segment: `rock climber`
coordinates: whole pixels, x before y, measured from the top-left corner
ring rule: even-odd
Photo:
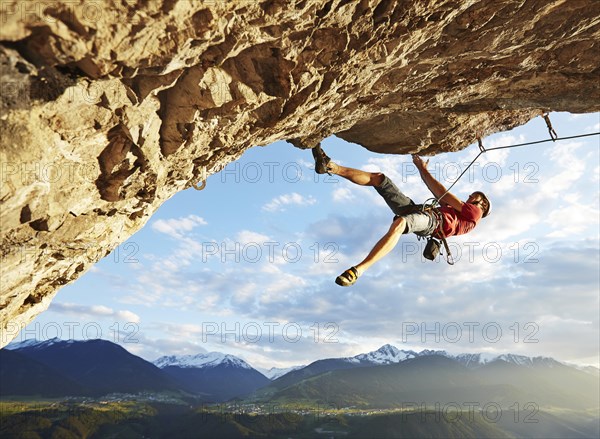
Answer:
[[[311,149],[315,160],[315,171],[319,174],[328,173],[338,175],[358,185],[374,187],[394,213],[395,217],[387,233],[378,241],[364,260],[346,270],[336,278],[335,282],[341,286],[351,286],[376,262],[389,253],[397,244],[402,234],[414,233],[421,236],[447,237],[465,234],[473,230],[482,217],[488,216],[491,210],[491,203],[484,193],[479,191],[473,192],[465,202],[448,192],[444,186],[433,177],[427,168],[428,162],[417,155],[412,156],[413,162],[418,170],[423,181],[441,205],[437,213],[430,209],[419,209],[411,199],[401,192],[387,176],[379,172],[373,173],[342,166],[333,162],[323,151],[320,144]]]

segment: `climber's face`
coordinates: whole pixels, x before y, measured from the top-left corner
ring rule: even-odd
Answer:
[[[476,193],[472,193],[468,198],[467,203],[478,205],[480,204],[483,198],[482,197],[480,193],[474,192]]]
[[[471,194],[466,202],[471,204],[476,205],[481,209],[483,213],[483,217],[486,217],[489,213],[491,206],[490,202],[482,192],[477,191]]]

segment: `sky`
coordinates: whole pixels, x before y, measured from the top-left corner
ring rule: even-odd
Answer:
[[[421,256],[424,243],[412,235],[403,236],[397,247],[349,288],[334,284],[335,276],[362,260],[388,228],[394,216],[373,188],[356,186],[340,177],[314,174],[312,154],[282,141],[265,147],[254,147],[219,173],[208,177],[205,190],[186,189],[165,202],[143,228],[90,269],[79,280],[62,288],[46,312],[42,313],[17,336],[16,341],[28,340],[105,338],[150,361],[164,355],[196,354],[216,351],[236,355],[260,369],[308,364],[316,359],[351,356],[374,350],[387,343],[406,350],[440,349],[452,353],[476,353],[545,356],[580,365],[599,365],[600,228],[599,224],[600,140],[598,136],[486,152],[451,191],[464,201],[475,189],[486,192],[494,208],[472,233],[449,239],[456,263],[452,267],[440,258],[432,263]],[[385,172],[404,193],[419,203],[431,197],[408,155],[380,155],[332,136],[321,143],[334,162],[364,170]],[[429,170],[448,187],[479,151],[475,142],[461,151],[430,157]],[[545,123],[539,116],[520,128],[486,137],[482,142],[488,148],[549,138]],[[600,113],[581,115],[554,112],[549,116],[559,137],[600,131]]]

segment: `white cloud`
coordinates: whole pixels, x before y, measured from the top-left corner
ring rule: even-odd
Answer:
[[[594,323],[589,320],[584,320],[569,318],[563,318],[559,316],[555,315],[542,315],[537,318],[537,322],[541,325],[548,324],[552,324],[563,323],[569,325],[583,325],[590,326]]]
[[[578,181],[584,173],[586,165],[585,160],[578,158],[576,154],[582,143],[564,143],[550,150],[548,154],[550,159],[559,166],[562,171],[556,173],[544,182],[539,191],[541,196],[554,198],[559,197],[563,193],[570,189],[574,183]]]
[[[306,197],[294,192],[289,194],[284,194],[272,199],[271,201],[263,206],[262,209],[270,212],[283,211],[285,210],[285,206],[295,205],[304,206],[308,205],[312,205],[316,203],[316,199],[312,196]]]
[[[70,303],[60,303],[54,302],[49,306],[49,311],[70,315],[74,315],[79,317],[84,316],[95,318],[111,318],[117,321],[123,321],[135,323],[140,323],[140,317],[136,314],[127,310],[114,310],[103,305],[95,305],[89,306]]]
[[[199,344],[202,342],[202,328],[197,325],[191,325],[187,324],[179,325],[163,322],[156,322],[148,325],[145,329],[157,331],[157,338],[152,338],[145,335],[146,331],[136,333],[135,338],[139,341],[136,343],[126,343],[122,346],[134,354],[142,357],[149,361],[153,361],[164,355],[194,355],[208,352],[204,347]]]
[[[140,317],[136,314],[132,312],[125,310],[121,311],[118,311],[114,313],[115,318],[120,320],[123,321],[135,323],[139,323],[140,319]]]
[[[247,230],[243,230],[238,233],[236,238],[238,242],[242,245],[253,243],[261,244],[263,243],[273,241],[269,236],[265,235],[255,232]]]
[[[496,241],[501,241],[521,235],[528,232],[533,228],[539,225],[543,214],[531,200],[525,197],[511,200],[502,204],[496,203],[491,215],[481,221],[475,229],[464,238],[452,238],[461,240],[464,239],[473,241],[486,242],[492,239]],[[509,217],[502,213],[510,212]],[[492,203],[496,200],[491,197]]]
[[[393,182],[404,182],[411,176],[417,176],[418,180],[418,172],[411,159],[410,156],[393,156],[389,156],[372,158],[368,160],[368,163],[362,169],[368,172],[380,172],[386,174]]]
[[[192,230],[199,225],[206,225],[207,223],[204,219],[195,215],[190,215],[186,217],[167,219],[160,219],[152,223],[152,229],[178,239],[182,238],[184,233]]]
[[[578,197],[573,200],[564,199],[569,202],[569,206],[562,206],[550,212],[547,217],[546,222],[558,228],[547,235],[549,238],[568,237],[582,232],[592,225],[590,218],[598,218],[600,214],[597,207],[581,204],[576,202]],[[577,211],[576,215],[570,214]]]
[[[314,162],[310,161],[310,162],[306,160],[302,159],[298,159],[297,162],[299,165],[310,170],[314,171]]]
[[[598,166],[593,170],[592,175],[592,181],[596,183],[600,181],[600,166]]]
[[[333,201],[336,202],[344,202],[351,201],[355,198],[351,190],[347,187],[341,187],[336,189],[335,189],[332,194]]]

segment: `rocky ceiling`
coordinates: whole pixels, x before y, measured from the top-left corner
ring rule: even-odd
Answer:
[[[521,125],[542,111],[592,112],[600,110],[600,4],[595,0],[265,0],[70,0],[46,2],[2,1],[0,35],[1,221],[2,281],[0,295],[1,347],[36,315],[46,309],[59,288],[72,281],[144,225],[165,200],[237,159],[248,148],[286,140],[304,149],[333,134],[377,152],[396,154],[454,151],[472,143],[478,133],[484,135]]]

